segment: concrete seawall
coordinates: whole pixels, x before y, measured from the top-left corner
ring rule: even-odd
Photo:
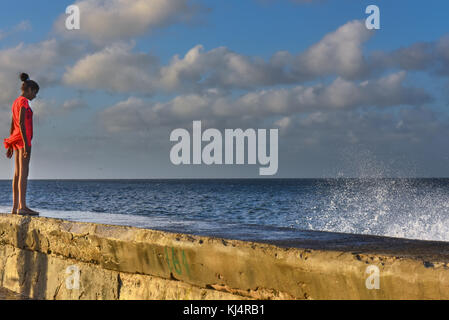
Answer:
[[[449,243],[424,241],[401,240],[392,238],[346,235],[336,235],[332,242],[298,240],[274,243],[250,242],[172,233],[128,227],[66,221],[57,219],[24,217],[0,214],[0,287],[37,299],[449,299]]]

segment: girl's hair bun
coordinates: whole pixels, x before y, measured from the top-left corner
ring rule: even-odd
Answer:
[[[20,76],[21,81],[24,82],[28,80],[29,80],[29,75],[25,73],[21,73]]]
[[[22,91],[24,92],[29,89],[31,89],[37,93],[39,90],[39,85],[35,82],[36,81],[30,80],[29,75],[25,73],[21,73],[20,76],[21,81],[22,79]]]

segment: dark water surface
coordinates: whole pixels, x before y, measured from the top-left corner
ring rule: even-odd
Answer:
[[[216,179],[202,180],[33,180],[29,182],[28,205],[45,216],[71,220],[124,225],[178,232],[207,235],[213,235],[246,240],[259,239],[276,240],[319,236],[302,230],[314,230],[361,234],[382,235],[405,238],[449,241],[449,179]],[[12,206],[11,181],[2,180],[0,184],[0,212],[9,212]]]

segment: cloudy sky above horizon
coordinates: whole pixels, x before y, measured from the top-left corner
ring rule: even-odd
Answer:
[[[276,177],[295,178],[354,176],[449,177],[449,37],[448,2],[443,0],[430,2],[326,0],[236,0],[216,1],[194,0],[95,0],[38,2],[25,0],[19,5],[3,4],[0,13],[0,126],[3,139],[9,135],[12,102],[20,93],[19,72],[26,72],[42,86],[38,98],[31,103],[35,128],[30,179],[161,178],[236,178],[259,177],[259,165],[205,165],[175,166],[169,161],[171,131],[177,128],[191,129],[193,120],[201,120],[204,128],[256,128],[279,128],[279,168]],[[381,13],[381,29],[375,31],[365,28],[365,7],[371,4],[379,5]],[[75,3],[81,10],[81,29],[73,32],[65,29],[66,7]],[[14,163],[2,156],[0,160],[0,179],[11,179]]]

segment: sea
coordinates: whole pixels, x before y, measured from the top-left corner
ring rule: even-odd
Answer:
[[[68,220],[130,226],[174,232],[247,240],[282,240],[308,236],[307,231],[323,231],[352,234],[385,236],[412,239],[449,241],[449,179],[337,178],[333,179],[176,179],[136,180],[32,180],[28,181],[27,206],[40,212],[41,216]],[[0,212],[10,212],[12,205],[12,188],[10,180],[1,180],[0,185]]]

